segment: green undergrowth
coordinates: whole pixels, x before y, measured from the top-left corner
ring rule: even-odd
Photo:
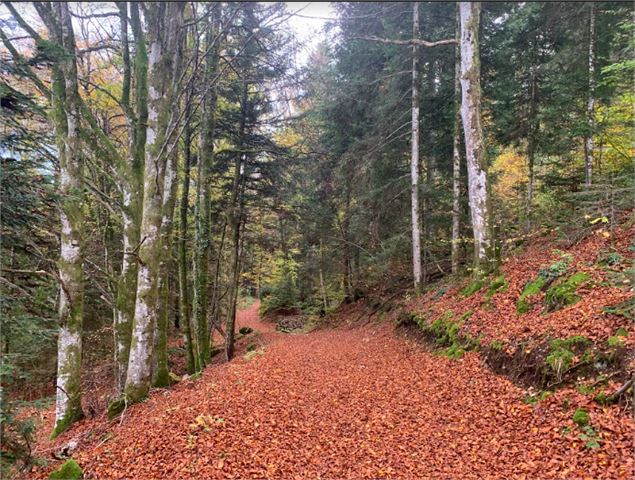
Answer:
[[[557,283],[553,285],[546,291],[544,301],[545,306],[548,311],[554,311],[569,305],[577,303],[581,298],[576,292],[578,288],[589,280],[589,274],[582,272],[576,272],[565,280]]]
[[[398,324],[402,324],[414,323],[439,349],[438,353],[452,359],[458,359],[467,351],[474,350],[480,345],[480,341],[467,334],[460,331],[462,324],[473,314],[472,310],[467,310],[457,320],[453,311],[448,311],[443,315],[431,322],[426,321],[424,317],[417,315],[407,315],[398,320]]]
[[[531,297],[545,290],[550,294],[550,299],[547,305],[552,305],[549,309],[554,310],[568,304],[574,300],[573,296],[580,283],[580,277],[575,274],[566,281],[561,283],[557,283],[567,272],[574,259],[571,254],[554,249],[554,253],[559,254],[559,259],[550,265],[541,269],[538,274],[537,277],[527,283],[517,301],[516,310],[519,315],[530,311],[532,306]],[[561,284],[561,288],[556,286]]]
[[[485,284],[485,280],[479,277],[475,279],[463,289],[460,291],[461,295],[465,297],[469,297],[478,291],[482,289]]]
[[[487,291],[485,295],[488,300],[496,293],[503,292],[507,290],[508,284],[504,276],[503,275],[495,277],[490,284]]]
[[[560,381],[564,372],[566,372],[572,365],[576,356],[581,354],[580,362],[588,363],[593,359],[587,348],[591,346],[591,341],[585,337],[581,336],[573,336],[566,339],[555,339],[551,341],[551,349],[545,360],[548,367],[557,380]]]
[[[577,426],[581,433],[579,433],[578,438],[585,442],[585,449],[596,449],[601,447],[600,443],[601,439],[595,429],[591,424],[591,419],[589,414],[584,408],[577,408],[572,416],[572,420]]]
[[[74,459],[70,459],[65,462],[59,467],[50,474],[48,478],[51,480],[78,480],[83,478],[83,472],[81,468]]]
[[[545,289],[544,305],[547,312],[552,312],[576,303],[582,298],[576,293],[578,288],[589,280],[589,274],[582,272],[576,272],[564,280],[558,281],[551,284],[547,278],[540,275],[533,280],[527,283],[517,301],[516,308],[517,314],[522,314],[531,310],[532,303],[530,297],[539,293]]]
[[[517,313],[520,314],[528,312],[531,308],[531,303],[528,297],[535,295],[542,291],[548,281],[544,277],[539,276],[535,279],[527,283],[520,296],[517,301],[516,308]]]

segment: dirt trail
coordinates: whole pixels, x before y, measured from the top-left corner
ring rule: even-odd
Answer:
[[[249,360],[240,353],[232,362],[207,369],[200,380],[183,382],[172,389],[154,393],[147,402],[129,408],[121,425],[114,425],[111,439],[76,456],[90,478],[168,479],[239,478],[319,479],[370,478],[629,478],[634,468],[628,441],[634,424],[622,421],[623,431],[605,431],[603,449],[586,451],[570,418],[573,411],[564,409],[561,401],[545,402],[536,408],[522,403],[523,392],[508,381],[489,372],[474,353],[453,361],[432,354],[394,334],[389,325],[316,331],[309,334],[289,335],[275,332],[273,326],[257,319],[257,304],[239,314],[238,326],[251,326],[263,348]],[[599,431],[610,412],[591,419]],[[563,427],[571,428],[571,433],[561,433]]]

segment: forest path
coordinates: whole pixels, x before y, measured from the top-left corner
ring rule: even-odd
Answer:
[[[336,479],[353,478],[552,478],[619,477],[618,467],[630,473],[629,452],[587,452],[559,432],[569,416],[559,405],[551,410],[531,407],[522,402],[523,391],[484,368],[476,354],[468,354],[458,361],[431,354],[412,342],[396,336],[390,324],[313,331],[308,334],[282,334],[257,317],[257,303],[239,313],[238,325],[256,328],[255,341],[262,347],[245,357],[244,344],[232,362],[206,369],[199,381],[183,381],[172,389],[154,393],[147,402],[129,407],[121,424],[113,427],[111,440],[77,455],[89,478],[183,479],[222,478]]]

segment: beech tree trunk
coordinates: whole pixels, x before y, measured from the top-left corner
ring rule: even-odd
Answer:
[[[479,33],[480,14],[481,6],[480,2],[460,2],[461,36],[460,44],[462,97],[461,112],[465,141],[470,209],[474,238],[474,268],[477,275],[489,269],[488,261],[491,245],[491,234],[489,226],[487,169],[481,118],[481,103]]]
[[[594,141],[593,137],[595,126],[595,74],[596,52],[596,9],[595,2],[590,2],[589,34],[588,74],[587,121],[587,132],[585,140],[585,185],[588,187],[592,185],[592,179],[594,156]]]
[[[142,30],[138,4],[131,2],[130,9],[131,25],[135,41],[134,77],[135,81],[135,113],[133,114],[129,101],[130,78],[124,80],[122,103],[128,107],[125,111],[129,127],[130,147],[127,164],[120,166],[119,179],[124,193],[122,213],[123,225],[123,255],[122,266],[118,281],[115,308],[115,356],[117,368],[117,391],[122,392],[125,385],[129,356],[137,286],[138,264],[135,251],[139,247],[142,206],[144,160],[148,111],[147,100],[147,75],[148,61],[144,35]],[[124,5],[120,5],[120,14],[122,26],[127,23],[127,10]],[[128,72],[130,59],[124,54],[124,70]],[[122,27],[122,35],[128,31]]]
[[[47,25],[51,39],[61,46],[64,52],[53,71],[52,88],[52,114],[60,167],[60,178],[59,182],[61,233],[60,238],[61,251],[58,264],[60,287],[59,306],[60,328],[58,340],[58,353],[55,425],[51,437],[55,437],[64,431],[74,422],[83,417],[81,402],[81,372],[84,289],[83,250],[83,176],[79,136],[80,102],[78,89],[75,40],[68,2],[40,5],[38,9]]]
[[[418,47],[415,43],[412,47],[412,96],[411,119],[411,210],[412,232],[412,253],[414,286],[416,291],[420,291],[422,278],[421,261],[421,229],[419,211],[419,194],[418,190],[419,172],[419,85],[418,62]],[[413,38],[417,39],[419,36],[419,26],[418,3],[413,3]]]
[[[155,324],[158,320],[158,279],[160,263],[161,230],[164,183],[168,158],[166,145],[171,141],[167,136],[170,123],[170,115],[174,108],[172,101],[175,56],[178,48],[178,32],[182,22],[183,3],[170,2],[146,4],[149,43],[148,82],[149,87],[148,122],[145,161],[143,208],[141,228],[141,244],[139,248],[139,265],[132,338],[125,389],[125,402],[134,403],[146,397],[152,380],[152,367]]]
[[[452,229],[451,252],[451,270],[454,275],[459,272],[460,241],[460,221],[461,165],[461,154],[460,150],[461,136],[461,89],[460,76],[461,78],[460,49],[459,45],[460,39],[460,17],[459,8],[457,4],[456,13],[456,36],[457,44],[455,48],[455,71],[454,94],[455,110],[453,130],[453,164],[452,187],[453,194],[452,211]]]

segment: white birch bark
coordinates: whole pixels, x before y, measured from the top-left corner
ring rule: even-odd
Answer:
[[[481,100],[479,42],[480,2],[460,2],[461,37],[460,45],[461,65],[461,81],[462,95],[461,114],[464,131],[468,177],[468,183],[470,210],[474,237],[475,257],[475,269],[477,273],[488,269],[487,260],[491,244],[489,227],[487,170],[485,158],[484,141],[482,129],[480,104]]]

